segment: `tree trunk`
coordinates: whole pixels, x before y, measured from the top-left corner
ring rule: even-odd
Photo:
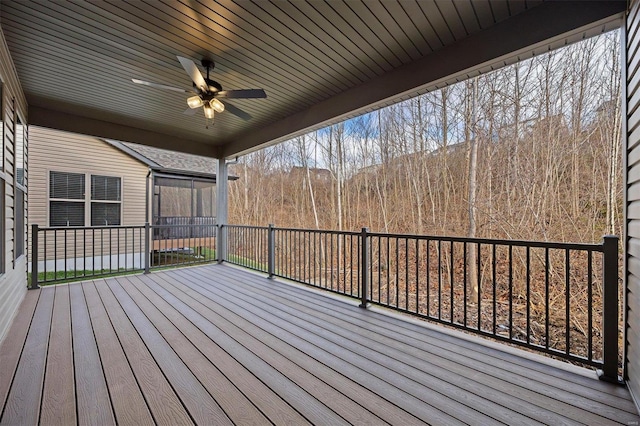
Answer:
[[[473,238],[476,236],[476,223],[477,207],[476,203],[477,187],[477,178],[478,144],[476,131],[475,127],[477,118],[478,77],[477,76],[467,82],[467,96],[469,104],[466,127],[466,136],[468,140],[469,150],[468,201],[468,237]],[[477,266],[477,259],[476,244],[471,244],[469,252],[468,263],[470,292],[468,293],[472,302],[477,303],[479,295],[476,266]]]

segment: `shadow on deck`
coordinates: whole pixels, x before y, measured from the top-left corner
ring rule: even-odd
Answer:
[[[375,309],[362,310],[351,302],[225,265],[209,265],[55,286],[29,292],[8,335],[0,347],[0,424],[194,424],[419,424],[424,423],[447,424],[637,424],[640,418],[626,388],[598,381],[592,372],[491,343]]]

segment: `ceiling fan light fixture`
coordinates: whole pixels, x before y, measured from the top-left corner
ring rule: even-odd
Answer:
[[[189,107],[189,108],[194,109],[204,105],[204,103],[202,99],[198,96],[194,96],[187,99],[187,103]]]
[[[224,104],[220,101],[216,99],[212,99],[209,103],[210,107],[214,110],[219,113],[221,113],[223,112],[225,108]]]
[[[214,109],[210,107],[211,106],[206,104],[203,106],[204,112],[204,114],[207,119],[213,119],[214,117]]]

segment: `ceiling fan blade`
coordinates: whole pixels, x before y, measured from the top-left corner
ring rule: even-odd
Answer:
[[[195,115],[198,110],[198,108],[192,109],[193,108],[188,108],[182,113],[185,115],[186,115],[190,116]]]
[[[144,81],[136,79],[132,79],[132,82],[143,85],[160,89],[176,91],[176,92],[185,93],[192,93],[192,91],[178,88],[161,84]]]
[[[238,99],[247,98],[266,98],[267,96],[263,89],[243,89],[239,90],[226,90],[215,93],[216,97],[227,98],[234,98]]]
[[[176,56],[185,70],[195,84],[197,88],[201,91],[206,93],[208,91],[208,87],[203,76],[193,61],[184,57]]]
[[[221,101],[225,106],[225,111],[227,111],[232,114],[244,120],[249,120],[253,117],[252,116],[246,112],[231,104],[229,102]]]

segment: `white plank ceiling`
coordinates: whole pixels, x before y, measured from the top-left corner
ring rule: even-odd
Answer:
[[[341,1],[266,1],[196,0],[20,1],[0,0],[0,23],[30,106],[29,123],[213,156],[229,156],[288,137],[438,86],[480,68],[505,63],[525,51],[560,43],[617,26],[626,1],[543,3],[535,0]],[[269,98],[229,101],[254,116],[250,121],[243,121],[227,112],[216,115],[215,125],[207,129],[201,111],[192,117],[184,115],[187,95],[133,84],[133,78],[189,89],[192,83],[175,56],[185,56],[199,63],[202,58],[214,59],[216,66],[212,76],[226,89],[264,88]]]

